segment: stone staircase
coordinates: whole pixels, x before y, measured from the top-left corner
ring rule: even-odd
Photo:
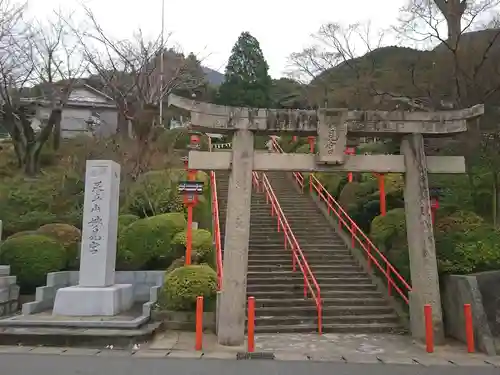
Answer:
[[[399,318],[369,277],[352,257],[350,251],[327,222],[310,197],[297,193],[291,180],[287,178],[285,173],[273,172],[267,174],[281,206],[304,254],[320,286],[323,303],[323,332],[379,333],[397,331],[401,329]],[[277,232],[276,220],[270,214],[270,207],[266,202],[264,194],[253,192],[252,199],[247,290],[247,294],[256,298],[256,333],[297,332],[317,332],[317,315],[316,306],[312,298],[303,299],[303,277],[301,271],[292,272],[292,259],[291,250],[284,250],[283,234]],[[216,172],[220,212],[221,232],[225,230],[228,173]]]

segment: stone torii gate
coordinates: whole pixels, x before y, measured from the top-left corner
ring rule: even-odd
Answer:
[[[257,109],[229,107],[194,101],[170,94],[169,104],[190,111],[192,128],[203,132],[233,134],[232,152],[216,152],[190,151],[188,167],[193,169],[210,170],[230,170],[224,253],[224,274],[220,305],[218,339],[221,345],[240,345],[244,342],[248,251],[252,178],[252,171],[294,171],[303,172],[326,171],[392,173],[405,173],[405,184],[404,195],[412,286],[410,294],[410,317],[412,336],[421,339],[425,339],[424,304],[432,304],[434,336],[437,343],[444,341],[444,333],[428,183],[428,173],[465,173],[465,162],[463,156],[425,156],[424,151],[424,137],[448,137],[467,131],[467,122],[476,119],[484,113],[484,105],[479,105],[466,109],[442,112],[364,111],[350,111],[345,109],[294,110]],[[271,135],[284,133],[300,136],[318,136],[318,151],[317,155],[305,154],[254,153],[254,133]],[[394,138],[401,139],[401,155],[346,155],[344,151],[348,140],[361,137]]]

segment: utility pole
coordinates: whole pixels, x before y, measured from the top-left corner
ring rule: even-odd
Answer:
[[[164,31],[165,23],[164,19],[165,13],[165,0],[161,0],[162,1],[161,18],[161,52],[160,59],[161,57],[160,66],[160,109],[159,120],[160,126],[164,126],[163,121],[163,100],[164,78],[164,52],[165,48],[164,43]]]

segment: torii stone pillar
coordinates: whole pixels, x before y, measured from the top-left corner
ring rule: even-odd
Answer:
[[[423,136],[438,137],[450,136],[467,130],[467,122],[482,115],[485,108],[481,105],[462,110],[439,112],[422,112],[348,111],[344,109],[322,109],[318,111],[300,110],[292,111],[234,108],[198,102],[171,95],[168,103],[191,111],[191,123],[198,130],[213,133],[234,133],[232,152],[211,152],[191,151],[189,155],[189,168],[211,170],[231,170],[229,188],[225,246],[223,288],[219,314],[219,343],[226,345],[241,345],[244,341],[246,289],[251,196],[251,169],[258,171],[289,171],[304,172],[327,171],[389,173],[405,173],[405,189],[404,194],[412,285],[410,296],[411,331],[414,338],[425,339],[424,304],[432,304],[436,344],[442,342],[444,337],[436,254],[431,215],[428,182],[428,173],[465,173],[464,157],[458,156],[425,156]],[[252,132],[271,135],[287,132],[293,135],[306,136],[318,135],[318,155],[254,153]],[[401,155],[344,155],[347,139],[355,137],[402,137]]]
[[[222,284],[223,286],[217,320],[224,323],[219,325],[218,336],[219,344],[233,346],[243,344],[245,337],[246,307],[246,287],[250,225],[250,211],[252,191],[252,177],[254,153],[254,137],[251,131],[243,128],[234,132],[233,139],[232,166],[229,179],[228,200],[237,204],[228,204],[227,209],[223,259],[224,269]]]
[[[406,169],[405,178],[404,196],[408,244],[411,275],[412,290],[409,294],[411,332],[414,337],[423,340],[425,339],[425,325],[423,309],[424,304],[430,304],[432,308],[434,335],[434,340],[437,345],[444,341],[444,332],[442,310],[440,295],[436,253],[431,212],[427,164],[424,151],[424,142],[422,134],[412,134],[404,137],[401,144],[401,153],[404,157]]]

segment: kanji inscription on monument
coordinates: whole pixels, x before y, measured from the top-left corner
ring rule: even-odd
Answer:
[[[120,166],[113,161],[97,160],[89,160],[86,167],[85,196],[82,231],[82,241],[80,267],[80,286],[107,286],[114,284],[114,269],[116,257],[116,247]]]

